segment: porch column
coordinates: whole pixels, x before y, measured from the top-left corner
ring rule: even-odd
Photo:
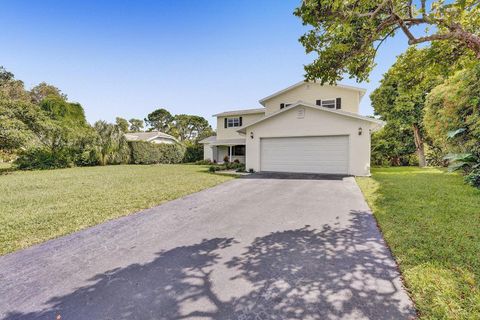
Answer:
[[[229,161],[232,162],[232,150],[233,146],[229,146]]]

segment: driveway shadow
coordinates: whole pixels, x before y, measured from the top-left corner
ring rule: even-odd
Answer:
[[[96,275],[90,280],[91,284],[80,288],[69,294],[51,298],[45,303],[49,307],[42,311],[29,313],[12,312],[5,319],[54,319],[59,314],[63,320],[82,319],[234,319],[248,320],[269,319],[411,319],[416,313],[399,292],[398,272],[386,247],[379,244],[379,237],[371,216],[365,212],[351,212],[352,227],[340,228],[337,224],[325,225],[319,230],[307,226],[297,229],[276,232],[257,238],[245,247],[241,247],[233,238],[216,238],[158,253],[158,257],[148,264],[135,264]],[[212,276],[218,266],[232,273],[230,280],[233,286],[236,281],[248,282],[252,288],[248,293],[231,298],[224,298],[229,285],[221,286],[226,292],[216,289]],[[233,257],[222,261],[222,253],[232,249],[239,247]]]
[[[240,177],[243,179],[270,179],[293,180],[342,180],[346,177],[349,177],[349,175],[329,174],[300,173],[275,172],[259,172]]]

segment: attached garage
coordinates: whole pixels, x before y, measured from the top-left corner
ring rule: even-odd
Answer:
[[[370,175],[370,134],[382,126],[384,122],[340,110],[335,110],[299,102],[269,115],[237,131],[246,135],[246,169],[256,171],[288,172],[305,173],[338,174],[365,176]]]
[[[341,174],[348,174],[348,161],[349,139],[347,135],[341,136],[322,136],[300,137],[262,138],[260,142],[261,149],[260,154],[261,163],[260,170],[265,171],[287,172],[310,173]]]

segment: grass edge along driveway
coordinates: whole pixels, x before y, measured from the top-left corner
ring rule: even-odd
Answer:
[[[0,255],[2,255],[92,226],[99,224],[108,220],[127,215],[216,185],[232,179],[232,177],[210,174],[205,166],[187,165],[119,165],[100,167],[83,167],[64,169],[37,171],[21,171],[9,172],[0,175]]]
[[[460,175],[447,173],[443,170],[432,168],[380,168],[372,169],[372,178],[357,178],[358,183],[368,202],[387,242],[399,264],[406,286],[416,304],[421,319],[480,319],[480,191],[464,183]]]

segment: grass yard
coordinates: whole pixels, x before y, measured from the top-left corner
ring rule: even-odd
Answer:
[[[462,177],[456,174],[450,174],[438,169],[400,168],[382,168],[373,170],[373,178],[356,178],[399,265],[407,287],[418,309],[422,319],[480,319],[480,191],[464,184]]]
[[[0,256],[26,247],[122,216],[210,187],[231,179],[232,177],[209,174],[205,166],[187,165],[118,165],[120,166],[88,167],[41,171],[17,171],[0,174]]]

